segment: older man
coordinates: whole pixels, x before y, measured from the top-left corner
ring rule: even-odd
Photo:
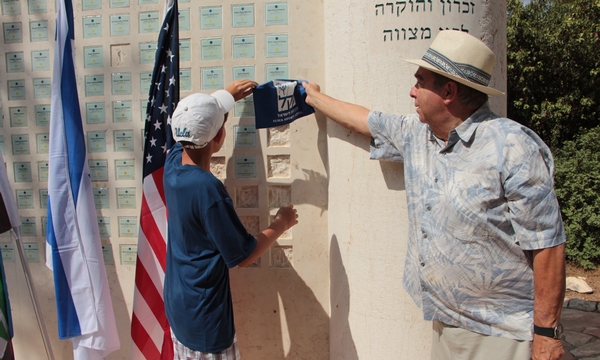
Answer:
[[[563,353],[560,335],[562,328],[559,323],[565,285],[564,258],[565,237],[559,208],[553,187],[553,160],[549,149],[533,131],[511,120],[494,114],[487,103],[489,95],[504,95],[489,85],[495,62],[494,53],[477,38],[459,31],[441,31],[421,60],[405,60],[419,66],[415,74],[416,82],[409,93],[415,102],[417,114],[404,116],[388,115],[334,99],[322,93],[316,83],[304,83],[308,103],[334,121],[350,129],[371,137],[371,158],[404,162],[406,190],[409,213],[409,242],[404,275],[404,286],[424,314],[424,319],[433,321],[432,359],[559,359]]]

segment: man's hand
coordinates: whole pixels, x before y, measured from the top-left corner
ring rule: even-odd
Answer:
[[[253,89],[258,86],[257,82],[246,79],[242,80],[237,80],[228,85],[225,89],[227,91],[233,96],[235,101],[241,100],[251,94]]]
[[[293,205],[287,205],[289,206],[284,206],[279,209],[275,217],[274,222],[281,223],[283,227],[287,230],[298,223],[298,217],[297,210],[293,208]]]
[[[310,82],[303,82],[302,85],[305,89],[307,94],[306,103],[314,107],[314,94],[316,93],[320,93],[320,87],[318,84]]]
[[[559,360],[563,356],[564,352],[563,346],[561,340],[534,334],[532,346],[532,360]]]

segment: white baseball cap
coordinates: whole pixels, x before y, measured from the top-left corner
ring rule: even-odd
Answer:
[[[205,147],[216,135],[223,125],[226,114],[234,107],[235,101],[232,95],[227,90],[219,90],[210,95],[201,93],[197,93],[187,96],[179,102],[173,114],[171,122],[172,133],[175,141],[185,141],[195,144],[185,146],[186,148],[197,149]]]

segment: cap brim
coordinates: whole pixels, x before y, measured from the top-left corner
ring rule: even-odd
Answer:
[[[497,96],[506,95],[500,91],[490,87],[474,83],[465,79],[450,74],[446,72],[440,70],[436,68],[430,64],[420,59],[401,59],[399,60],[417,65],[433,72],[437,73],[457,82],[492,96]]]

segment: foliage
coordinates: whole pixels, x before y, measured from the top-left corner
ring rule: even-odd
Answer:
[[[532,0],[530,4],[524,6],[521,0],[508,0],[507,35],[508,116],[536,131],[552,149],[559,148],[563,141],[572,139],[580,132],[600,125],[600,0]]]
[[[587,269],[593,269],[595,264],[600,264],[600,127],[597,127],[579,136],[575,140],[565,142],[560,150],[556,151],[555,188],[563,216],[567,238],[566,251],[567,259],[580,265]]]

